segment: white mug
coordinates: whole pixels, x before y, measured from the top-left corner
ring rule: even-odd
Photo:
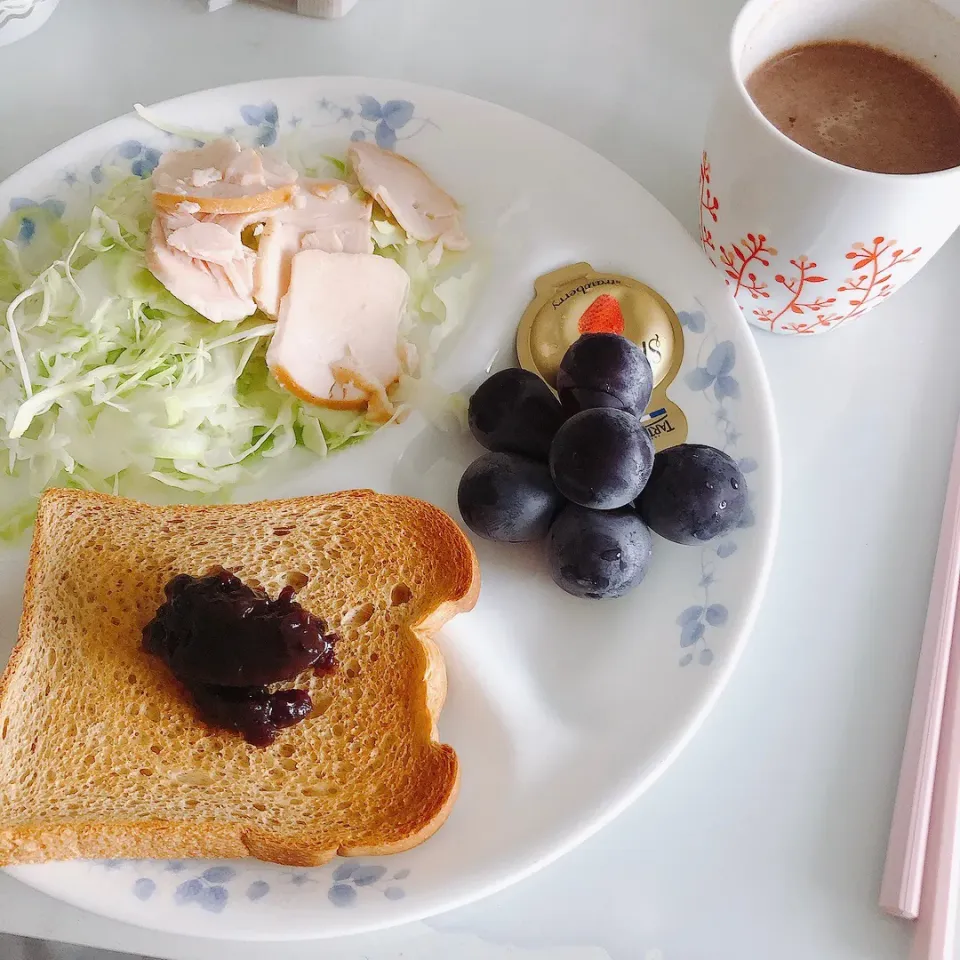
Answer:
[[[723,274],[746,319],[762,329],[783,334],[814,334],[832,330],[864,314],[914,275],[960,225],[960,167],[924,174],[882,174],[850,168],[814,154],[781,134],[760,112],[745,90],[744,79],[768,58],[802,43],[833,39],[856,40],[880,46],[918,61],[960,97],[960,21],[932,0],[749,0],[736,20],[731,37],[728,63],[710,119],[700,172],[700,234],[705,253]]]

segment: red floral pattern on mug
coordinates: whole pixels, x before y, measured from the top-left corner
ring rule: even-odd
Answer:
[[[821,296],[809,289],[810,285],[817,285],[827,282],[827,278],[814,273],[818,263],[802,256],[789,262],[797,272],[788,276],[778,273],[773,280],[791,294],[784,307],[777,312],[767,309],[754,309],[753,313],[760,323],[769,324],[769,329],[774,330],[778,321],[787,314],[800,315],[813,313],[823,317],[823,311],[835,303],[837,298]],[[788,330],[790,324],[783,325]]]
[[[871,306],[890,295],[897,287],[892,281],[892,271],[899,265],[911,262],[922,249],[918,246],[908,253],[894,241],[878,235],[869,246],[861,242],[854,243],[845,258],[853,261],[855,275],[847,278],[836,290],[836,296],[811,298],[803,292],[809,284],[826,282],[827,278],[811,274],[817,263],[802,257],[790,262],[800,272],[789,280],[779,273],[774,279],[792,294],[786,306],[777,313],[767,310],[753,310],[758,321],[769,325],[775,331],[777,322],[787,314],[800,315],[806,319],[781,323],[780,331],[801,334],[814,333],[862,315]]]
[[[850,319],[863,313],[874,301],[888,297],[896,287],[891,281],[892,270],[901,264],[911,262],[922,250],[919,245],[907,254],[902,248],[896,248],[896,240],[887,241],[883,236],[877,236],[870,247],[860,243],[854,244],[852,250],[846,254],[846,259],[855,261],[852,269],[864,272],[846,280],[845,286],[840,286],[838,292],[859,294],[857,298],[848,300],[853,309],[844,319]]]
[[[872,243],[854,242],[845,256],[855,272],[828,294],[830,278],[817,271],[817,262],[805,254],[789,260],[790,270],[778,269],[775,260],[779,252],[762,233],[749,233],[743,238],[728,245],[716,243],[710,224],[719,224],[720,201],[710,189],[710,163],[705,151],[700,163],[700,222],[701,244],[712,263],[724,272],[726,282],[745,316],[753,301],[769,300],[778,287],[786,299],[781,309],[755,305],[751,310],[754,322],[772,331],[800,334],[815,333],[857,317],[894,291],[893,272],[900,265],[911,262],[922,250],[919,246],[908,252],[893,239],[875,235]],[[777,270],[772,279],[773,287],[758,273]],[[711,255],[719,250],[720,266]]]
[[[707,256],[716,267],[716,263],[709,252],[717,250],[711,232],[705,219],[705,213],[715,225],[718,220],[719,201],[712,195],[710,184],[710,165],[705,150],[702,155],[700,167],[700,233],[701,243]]]
[[[777,256],[777,250],[771,246],[767,246],[767,238],[762,234],[755,235],[750,233],[737,244],[731,244],[729,248],[720,245],[720,259],[725,265],[728,286],[732,282],[734,286],[733,294],[736,298],[742,290],[748,292],[753,299],[769,298],[770,294],[766,291],[767,284],[757,279],[756,273],[749,270],[754,261],[766,267],[770,266],[769,257]]]

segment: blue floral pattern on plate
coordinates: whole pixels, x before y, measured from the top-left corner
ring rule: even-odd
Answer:
[[[19,215],[19,228],[16,238],[17,243],[22,246],[29,245],[35,238],[44,221],[58,221],[62,220],[70,204],[88,204],[93,196],[102,189],[108,170],[123,175],[131,175],[144,179],[150,177],[159,162],[163,151],[138,140],[125,140],[106,153],[100,161],[83,173],[72,167],[61,170],[59,181],[65,188],[65,197],[49,195],[41,198],[15,197],[9,201],[10,212]]]
[[[91,862],[110,872],[127,871],[133,878],[128,891],[142,903],[162,895],[176,907],[193,907],[212,913],[220,913],[234,900],[238,899],[253,903],[264,901],[285,885],[301,888],[315,885],[319,896],[324,896],[336,908],[348,908],[357,905],[361,896],[378,894],[390,901],[399,901],[407,895],[401,883],[410,876],[410,869],[400,867],[393,859],[387,864],[366,860],[347,860],[319,868],[294,870],[255,861],[224,862],[211,865],[198,861],[103,860]],[[171,876],[166,882],[163,874]]]
[[[430,119],[416,115],[416,107],[411,101],[398,99],[381,102],[372,96],[363,94],[356,97],[356,106],[339,104],[324,98],[317,103],[324,119],[314,126],[326,126],[347,123],[354,127],[348,138],[353,141],[372,140],[383,149],[394,149],[398,141],[415,136],[427,125],[435,125]],[[279,110],[274,102],[268,101],[258,105],[250,104],[241,106],[240,113],[244,124],[255,129],[255,139],[258,146],[269,147],[276,143],[281,125]],[[286,121],[287,127],[294,130],[302,129],[303,118],[292,114]],[[232,128],[225,132],[236,132]]]
[[[685,375],[685,384],[692,390],[703,394],[708,404],[714,407],[714,425],[720,436],[716,446],[733,456],[741,435],[735,424],[731,404],[741,398],[740,384],[734,375],[736,363],[736,348],[731,340],[718,340],[712,324],[703,310],[678,312],[678,317],[685,332],[685,348],[690,349],[694,336],[698,338],[695,366]],[[677,616],[676,623],[680,627],[681,668],[690,665],[695,657],[700,666],[709,666],[715,662],[715,653],[710,644],[710,629],[724,628],[729,618],[728,607],[712,598],[719,576],[719,564],[736,553],[738,545],[734,536],[729,535],[718,542],[710,542],[701,546],[699,589],[703,594]],[[748,502],[738,527],[742,529],[753,526],[755,519],[748,489]],[[737,463],[746,476],[758,469],[757,461],[750,457],[739,457]]]
[[[36,234],[39,216],[46,215],[58,221],[63,217],[65,210],[65,203],[61,200],[51,197],[38,201],[22,197],[14,197],[9,203],[10,212],[19,214],[19,227],[16,240],[19,245],[26,245],[30,243]]]
[[[262,147],[272,146],[277,140],[279,121],[279,112],[277,106],[272,102],[268,101],[260,105],[245,105],[240,107],[240,114],[245,124],[256,128],[256,143]]]
[[[372,96],[360,94],[357,98],[358,109],[339,106],[327,100],[321,100],[319,106],[338,122],[345,120],[353,122],[355,128],[349,138],[354,141],[373,140],[383,149],[394,149],[398,140],[408,139],[419,133],[428,125],[436,126],[431,120],[416,115],[414,104],[407,100],[394,99],[382,103]],[[412,128],[407,125],[415,122]]]

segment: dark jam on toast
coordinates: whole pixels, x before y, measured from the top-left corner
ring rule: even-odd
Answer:
[[[231,572],[223,570],[200,578],[180,573],[165,585],[166,600],[143,631],[144,650],[161,658],[190,692],[204,719],[210,724],[238,731],[251,745],[266,746],[275,741],[279,730],[299,723],[311,714],[312,702],[307,690],[267,690],[269,685],[293,679],[310,667],[321,673],[334,669],[336,635],[328,632],[324,621],[305,610],[294,598],[294,587],[285,587],[274,601],[261,589],[250,588]]]

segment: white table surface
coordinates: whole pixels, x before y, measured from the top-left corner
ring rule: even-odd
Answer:
[[[539,875],[493,898],[411,927],[333,943],[229,948],[235,960],[257,957],[391,960],[396,957],[523,958],[530,960],[890,960],[907,956],[909,929],[880,914],[875,904],[942,504],[950,448],[960,405],[960,315],[954,290],[960,245],[956,237],[909,287],[855,326],[807,341],[758,335],[776,399],[784,456],[784,515],[777,559],[755,636],[717,710],[668,774],[612,826]],[[692,231],[696,223],[696,171],[709,97],[739,0],[365,0],[344,21],[313,21],[241,3],[211,15],[195,0],[66,0],[40,33],[0,51],[0,179],[66,138],[129,109],[130,105],[245,79],[308,74],[376,74],[442,86],[501,103],[557,127],[601,152],[640,181]],[[183,960],[228,955],[217,944],[145,932],[59,904],[0,874],[0,931]]]

